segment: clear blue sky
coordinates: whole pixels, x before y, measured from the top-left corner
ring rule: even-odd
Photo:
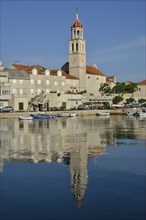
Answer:
[[[84,26],[84,39],[86,40],[87,50],[87,65],[96,64],[100,71],[107,75],[115,75],[118,82],[129,81],[137,82],[146,79],[145,69],[145,56],[146,50],[145,46],[146,38],[145,22],[146,14],[146,4],[145,0],[117,0],[113,1],[109,0],[70,1],[70,0],[65,1],[33,0],[21,0],[17,1],[13,0],[1,0],[1,30],[0,34],[1,38],[0,50],[1,54],[1,59],[6,67],[15,61],[25,64],[39,64],[47,68],[60,68],[64,63],[68,61],[69,45],[69,41],[71,37],[71,26],[75,19],[76,8],[78,8],[79,15],[79,19]]]

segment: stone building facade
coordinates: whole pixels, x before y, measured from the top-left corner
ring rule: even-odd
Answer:
[[[78,18],[78,13],[76,13],[76,19],[72,26],[71,27],[71,38],[69,42],[69,73],[79,78],[79,86],[78,90],[81,91],[86,90],[86,43],[83,37],[83,26],[80,22]]]
[[[48,110],[54,107],[68,109],[76,107],[84,102],[87,102],[92,99],[93,100],[112,102],[113,96],[101,96],[99,90],[101,83],[109,83],[113,87],[116,82],[116,76],[107,76],[98,69],[96,65],[88,66],[86,63],[86,42],[83,35],[84,31],[83,24],[79,20],[78,13],[77,11],[75,20],[71,27],[71,38],[69,41],[69,62],[67,62],[58,70],[50,70],[46,68],[39,65],[27,65],[16,63],[11,64],[8,69],[4,67],[1,61],[0,64],[0,107],[7,105],[12,105],[15,111],[20,111],[32,110],[36,107],[40,110]],[[138,90],[139,91],[135,92],[136,99],[141,98],[146,98],[146,82],[145,80],[138,83]],[[126,94],[125,99],[130,95]]]

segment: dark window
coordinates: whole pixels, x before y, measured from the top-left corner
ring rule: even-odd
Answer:
[[[23,110],[23,103],[19,103],[19,110]]]
[[[80,35],[80,31],[78,29],[77,34],[78,38]]]

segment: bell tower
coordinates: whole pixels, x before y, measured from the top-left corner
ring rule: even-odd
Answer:
[[[71,38],[69,42],[69,73],[74,76],[79,78],[79,86],[78,90],[81,91],[86,90],[86,43],[83,37],[83,26],[79,20],[78,15],[78,11],[76,8],[76,17],[75,21],[71,27]]]

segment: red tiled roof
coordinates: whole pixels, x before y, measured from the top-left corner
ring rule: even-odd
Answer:
[[[15,64],[11,64],[18,70],[24,70],[29,71],[33,69],[33,68],[37,68],[38,70],[38,67],[34,65],[30,66],[29,65]]]
[[[76,19],[72,26],[71,25],[72,28],[77,27],[83,28],[83,26],[79,20],[79,19],[76,18]]]
[[[86,66],[86,72],[89,74],[98,75],[103,76],[107,76],[101,72],[101,71],[96,68],[92,66]]]
[[[137,84],[142,85],[146,85],[146,80],[142,80],[144,81],[141,81]]]
[[[144,81],[141,81],[137,83],[136,84],[141,85],[146,85],[146,80],[142,80]],[[135,83],[136,82],[128,81],[126,82],[129,84],[135,84]]]
[[[44,75],[45,74],[44,70],[46,69],[40,69],[40,67],[35,65],[29,66],[30,65],[15,64],[11,64],[18,70],[23,70],[27,71],[31,74],[32,73],[32,69],[36,68],[38,70],[38,74],[40,74]],[[72,75],[66,73],[66,72],[62,70],[62,76],[64,76],[68,79],[71,79],[78,80],[78,78]],[[50,70],[50,75],[57,75],[57,72],[58,70],[53,69],[55,70]]]
[[[76,77],[65,72],[66,71],[61,70],[62,72],[62,76],[64,76],[68,79],[72,79],[76,80],[80,79]],[[59,70],[50,70],[50,74],[53,75],[57,75],[57,71]]]

